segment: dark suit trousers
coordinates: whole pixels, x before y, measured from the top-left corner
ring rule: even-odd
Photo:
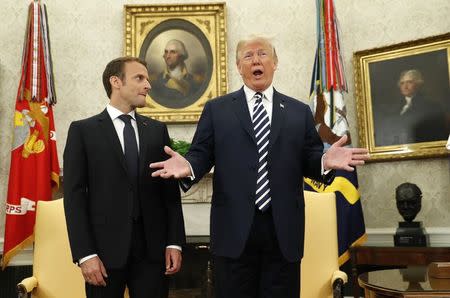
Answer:
[[[132,240],[127,265],[123,268],[114,269],[106,268],[108,276],[106,280],[107,286],[93,286],[86,283],[85,285],[87,298],[124,298],[125,287],[128,286],[129,292],[131,298],[168,298],[168,288],[167,279],[165,275],[165,266],[164,262],[156,262],[150,260],[146,253],[146,244],[143,225],[141,220],[133,223]]]
[[[255,214],[249,237],[242,255],[237,259],[218,256],[214,256],[215,290],[215,298],[298,298],[300,291],[300,262],[289,262],[285,260],[280,250],[275,232],[271,209],[270,207],[265,213],[255,210]]]

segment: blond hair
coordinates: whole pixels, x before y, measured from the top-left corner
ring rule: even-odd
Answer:
[[[272,42],[269,38],[257,35],[252,35],[247,38],[243,39],[241,39],[238,43],[236,49],[236,63],[238,63],[241,57],[241,51],[244,46],[250,43],[259,42],[266,45],[271,49],[273,58],[276,65],[278,61],[278,59],[275,48]]]

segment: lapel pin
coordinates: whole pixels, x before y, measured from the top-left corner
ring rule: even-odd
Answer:
[[[280,107],[283,108],[284,108],[284,106],[281,102],[280,104]]]

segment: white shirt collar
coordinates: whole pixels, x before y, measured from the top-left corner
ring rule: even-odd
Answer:
[[[112,104],[108,104],[106,107],[108,113],[111,119],[114,120],[124,113],[111,105]],[[136,120],[135,115],[135,110],[133,110],[127,114],[132,117],[132,119]]]
[[[400,115],[403,115],[410,107],[412,103],[412,97],[405,97],[406,103],[402,108],[401,112],[400,110]]]
[[[412,97],[409,97],[405,96],[406,104],[408,106],[410,106],[412,101]]]
[[[261,92],[264,96],[269,102],[272,102],[274,90],[272,83],[267,89]],[[244,85],[244,87],[243,87],[247,102],[251,101],[254,97],[254,96],[257,92]]]

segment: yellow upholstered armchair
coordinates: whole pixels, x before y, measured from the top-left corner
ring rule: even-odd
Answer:
[[[347,274],[339,270],[338,257],[337,223],[335,193],[318,193],[305,191],[305,235],[304,256],[301,263],[301,293],[300,297],[309,298],[342,297],[342,285],[347,282]]]
[[[28,293],[31,293],[31,297],[48,298],[76,298],[85,297],[84,280],[80,270],[72,261],[67,232],[63,204],[63,199],[52,201],[39,201],[37,205],[36,221],[34,231],[35,236],[33,268],[33,276],[25,279],[17,285],[19,294],[19,297],[27,297]]]

